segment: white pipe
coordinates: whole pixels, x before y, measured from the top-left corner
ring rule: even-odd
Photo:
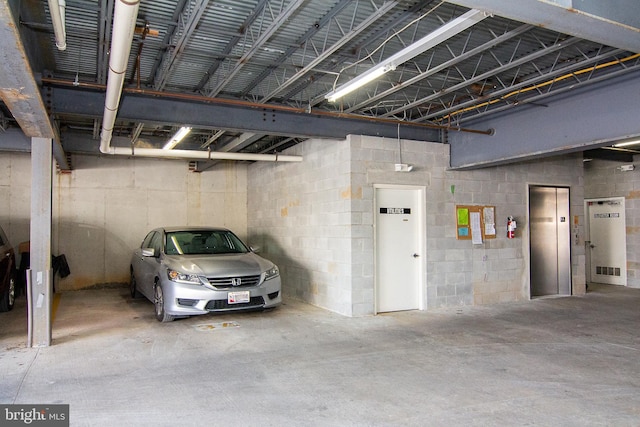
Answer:
[[[115,5],[109,65],[105,104],[101,135],[100,152],[105,153],[111,153],[110,145],[114,126],[124,83],[126,71],[135,29],[140,0],[118,0]]]
[[[300,162],[303,158],[299,156],[268,154],[239,153],[225,152],[186,150],[167,150],[150,148],[110,147],[110,153],[116,155],[121,155],[139,157],[168,158],[193,159],[220,160],[268,161],[283,162]]]
[[[67,48],[66,41],[66,26],[65,22],[66,4],[66,0],[48,0],[48,4],[56,41],[56,45],[59,50],[63,51]]]

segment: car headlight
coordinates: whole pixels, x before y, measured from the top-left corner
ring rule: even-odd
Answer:
[[[272,279],[278,276],[279,276],[279,271],[278,267],[274,265],[274,266],[269,269],[265,272],[265,281],[268,280]]]
[[[176,271],[177,270],[168,269],[167,272],[169,280],[179,283],[191,284],[195,284],[200,285],[202,283],[198,275],[194,274],[187,274]]]

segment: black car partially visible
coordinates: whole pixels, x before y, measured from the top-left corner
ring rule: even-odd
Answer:
[[[10,311],[14,305],[16,293],[16,270],[15,253],[13,248],[6,236],[4,230],[0,227],[0,305],[0,312]]]

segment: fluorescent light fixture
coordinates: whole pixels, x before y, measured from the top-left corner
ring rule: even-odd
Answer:
[[[326,99],[330,102],[334,102],[338,99],[351,92],[361,87],[383,75],[387,71],[382,67],[375,67],[366,72],[362,74],[348,83],[344,85],[340,88],[326,95]]]
[[[640,139],[636,140],[633,140],[615,144],[614,143],[613,147],[618,148],[626,147],[640,144]]]
[[[426,36],[403,49],[397,53],[379,63],[367,71],[331,92],[324,96],[330,102],[334,102],[339,98],[359,88],[381,76],[388,71],[393,70],[399,65],[430,49],[465,30],[486,18],[487,14],[479,10],[473,9],[458,17],[449,22]]]
[[[171,150],[186,137],[190,132],[192,128],[190,127],[181,127],[165,145],[164,145],[163,149],[166,150]]]

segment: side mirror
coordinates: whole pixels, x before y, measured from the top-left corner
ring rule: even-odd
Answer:
[[[155,256],[155,252],[154,248],[143,248],[142,251],[142,256],[145,257],[153,257]]]
[[[250,246],[250,250],[253,252],[257,254],[258,253],[261,251],[261,247],[259,246]]]

